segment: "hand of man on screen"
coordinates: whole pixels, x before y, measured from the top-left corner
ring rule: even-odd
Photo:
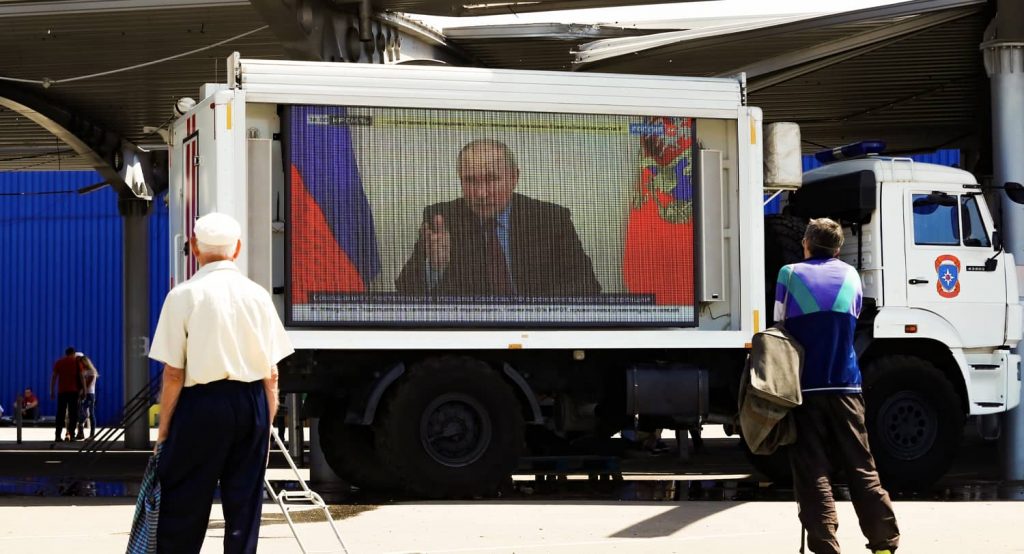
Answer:
[[[424,223],[421,229],[421,233],[426,246],[427,259],[431,267],[437,271],[442,271],[446,270],[449,263],[451,246],[449,233],[445,226],[443,215],[435,215],[433,221]]]

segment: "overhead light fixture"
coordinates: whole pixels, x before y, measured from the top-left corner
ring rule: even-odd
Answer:
[[[173,110],[174,115],[179,117],[189,112],[196,105],[196,101],[189,97],[182,97],[176,101]]]

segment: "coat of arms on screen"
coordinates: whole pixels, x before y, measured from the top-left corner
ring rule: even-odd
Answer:
[[[648,117],[630,126],[630,133],[639,137],[640,165],[627,225],[623,258],[623,280],[628,292],[638,294],[652,294],[659,305],[692,305],[694,301],[694,276],[692,202],[693,148],[694,132],[693,119],[676,117]]]
[[[692,217],[692,120],[684,118],[656,117],[648,118],[643,125],[631,126],[631,131],[641,136],[642,169],[639,185],[633,199],[633,208],[638,209],[652,201],[656,204],[660,217],[669,223],[685,223]]]

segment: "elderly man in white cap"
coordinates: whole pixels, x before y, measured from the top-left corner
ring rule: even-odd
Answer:
[[[164,301],[149,357],[164,363],[158,446],[161,450],[158,473],[161,489],[161,504],[157,541],[160,553],[198,553],[202,546],[218,481],[225,520],[224,553],[256,552],[262,506],[262,489],[268,452],[270,426],[277,408],[277,362],[294,352],[268,292],[241,274],[234,262],[241,249],[240,226],[231,216],[212,212],[196,220],[190,249],[201,267],[192,278],[171,290]]]

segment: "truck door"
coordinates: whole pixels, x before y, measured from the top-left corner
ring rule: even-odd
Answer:
[[[966,347],[994,346],[1002,343],[1005,322],[1006,286],[1003,268],[990,267],[986,272],[986,262],[994,253],[990,237],[991,219],[978,194],[938,192],[922,187],[908,189],[904,196],[904,210],[906,226],[907,302],[909,307],[929,310],[944,318],[958,330]]]

